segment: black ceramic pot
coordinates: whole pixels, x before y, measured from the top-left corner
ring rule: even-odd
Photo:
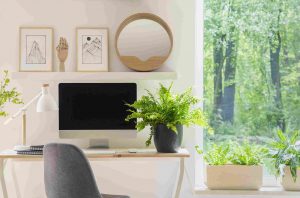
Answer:
[[[159,124],[154,130],[154,143],[156,148],[158,152],[163,153],[174,153],[178,152],[182,142],[183,131],[183,127],[182,125],[178,125],[176,126],[177,130],[177,133],[170,129],[165,125],[163,124]]]

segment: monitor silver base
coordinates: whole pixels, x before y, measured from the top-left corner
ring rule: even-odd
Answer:
[[[108,149],[109,147],[109,140],[107,139],[90,139],[89,141],[89,145],[88,149]]]
[[[136,138],[137,136],[137,131],[135,130],[60,130],[59,133],[59,138],[66,139],[88,139],[89,141],[89,148],[98,149],[108,149],[109,147],[109,140],[120,139],[120,138],[125,139]]]

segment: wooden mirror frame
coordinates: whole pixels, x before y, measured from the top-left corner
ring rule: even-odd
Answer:
[[[132,69],[136,71],[152,71],[157,69],[167,60],[171,53],[173,48],[173,36],[170,28],[166,22],[158,16],[150,13],[137,13],[125,19],[120,25],[116,33],[115,40],[115,46],[117,54],[122,63],[131,69]],[[122,56],[119,51],[118,47],[118,43],[119,37],[124,28],[129,24],[133,22],[142,19],[146,19],[151,20],[158,23],[160,25],[165,29],[169,37],[170,41],[170,48],[168,54],[165,56],[156,56],[150,57],[145,61],[140,60],[138,57],[134,56]]]

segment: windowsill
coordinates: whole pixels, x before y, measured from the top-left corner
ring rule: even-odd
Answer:
[[[194,193],[197,195],[215,195],[213,196],[220,195],[220,196],[227,195],[255,195],[274,196],[279,196],[296,195],[300,195],[300,192],[298,191],[286,191],[281,187],[264,187],[259,190],[255,191],[257,190],[210,190],[205,187],[197,187],[194,189]]]

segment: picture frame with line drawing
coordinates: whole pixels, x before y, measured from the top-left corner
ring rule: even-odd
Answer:
[[[104,72],[108,71],[108,29],[104,28],[77,28],[76,32],[77,36],[77,71],[98,72]]]
[[[39,72],[52,71],[53,67],[53,28],[47,27],[20,27],[19,31],[20,41],[19,39],[20,44],[19,49],[20,47],[19,62],[19,71],[26,72],[31,72],[35,71]]]

